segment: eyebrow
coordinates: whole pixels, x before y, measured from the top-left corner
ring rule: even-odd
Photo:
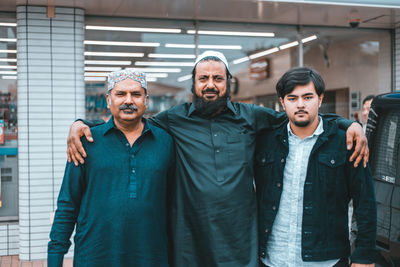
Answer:
[[[314,95],[314,94],[310,92],[311,93],[308,93],[301,95],[302,97],[307,96]],[[290,94],[288,95],[286,96],[288,97],[298,97],[298,95]]]

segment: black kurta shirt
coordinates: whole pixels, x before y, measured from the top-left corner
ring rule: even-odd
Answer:
[[[176,146],[176,175],[175,184],[170,185],[172,201],[170,210],[173,247],[173,254],[170,260],[174,267],[223,267],[257,266],[258,262],[257,249],[257,221],[256,198],[253,183],[253,156],[255,148],[255,136],[259,130],[269,128],[284,120],[285,115],[272,110],[253,105],[228,102],[226,110],[222,113],[212,118],[206,118],[197,114],[193,105],[189,103],[176,106],[154,117],[153,122],[170,132],[174,139]]]

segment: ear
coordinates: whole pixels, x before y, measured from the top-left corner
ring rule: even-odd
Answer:
[[[284,111],[285,109],[284,101],[282,97],[279,98],[279,99],[283,109]]]
[[[324,96],[323,92],[319,97],[319,107],[320,109]]]
[[[146,94],[145,97],[144,104],[147,110],[148,107],[149,97],[150,96]]]
[[[110,109],[111,101],[111,99],[110,94],[107,94],[106,96],[107,104],[107,108]]]

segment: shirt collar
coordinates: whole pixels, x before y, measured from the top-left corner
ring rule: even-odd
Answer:
[[[231,111],[234,115],[237,115],[237,111],[233,104],[230,100],[227,100],[227,106],[226,104],[227,109]],[[193,101],[190,105],[187,115],[187,116],[191,116],[192,114],[196,109],[193,103]]]
[[[105,123],[103,133],[103,135],[105,135],[113,129],[118,130],[119,130],[115,125],[113,118],[113,116],[111,116],[109,120]],[[148,120],[142,117],[142,121],[144,124],[144,126],[142,134],[146,133],[147,132],[152,133],[152,128],[153,126],[148,123]]]
[[[306,138],[310,138],[312,137],[321,135],[324,131],[323,125],[323,121],[320,115],[319,117],[319,122],[317,127],[313,133],[309,136]],[[295,136],[295,135],[292,131],[290,126],[290,122],[288,122],[287,127],[287,131],[289,136]]]

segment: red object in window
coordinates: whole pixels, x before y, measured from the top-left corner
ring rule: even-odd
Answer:
[[[5,140],[4,129],[4,120],[2,119],[0,119],[0,144],[4,144]]]

